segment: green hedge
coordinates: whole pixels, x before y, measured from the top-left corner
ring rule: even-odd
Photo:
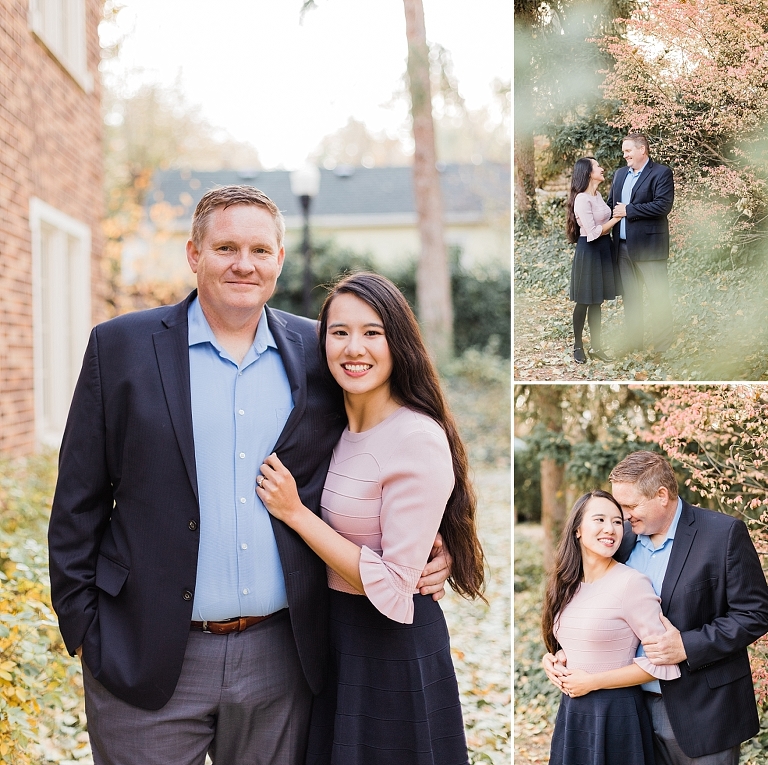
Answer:
[[[503,358],[509,358],[511,349],[511,275],[509,269],[494,267],[467,269],[460,265],[460,249],[452,248],[450,252],[452,292],[454,308],[455,352],[460,355],[470,348],[492,351]],[[315,245],[312,261],[313,283],[317,285],[312,292],[311,318],[317,317],[326,293],[324,287],[333,283],[339,275],[360,270],[376,271],[391,279],[401,290],[411,305],[416,307],[416,264],[398,268],[375,267],[372,257],[339,247],[328,241]],[[303,260],[300,251],[292,251],[287,258],[274,296],[270,301],[270,306],[303,315]]]

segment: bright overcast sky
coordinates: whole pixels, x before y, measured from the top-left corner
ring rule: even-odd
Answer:
[[[236,138],[254,144],[265,167],[298,167],[324,136],[345,125],[350,115],[365,122],[372,131],[387,130],[393,135],[405,118],[405,106],[392,106],[392,95],[400,86],[407,54],[403,0],[323,0],[299,22],[300,0],[123,0],[119,18],[122,31],[127,34],[116,66],[123,72],[140,72],[139,79],[169,85],[178,80],[189,102],[201,106],[204,117]],[[496,78],[508,81],[511,76],[512,3],[507,0],[424,0],[428,41],[441,44],[451,52],[460,92],[470,109],[491,103],[491,82]]]

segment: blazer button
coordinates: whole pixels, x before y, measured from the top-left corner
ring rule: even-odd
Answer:
[[[185,601],[189,601],[192,599],[193,595],[191,591],[187,590],[186,589],[183,593],[183,598]]]
[[[198,526],[197,522],[194,520],[190,520],[188,524],[189,530],[193,531],[197,530]]]

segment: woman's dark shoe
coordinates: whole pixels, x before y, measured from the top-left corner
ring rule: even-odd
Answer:
[[[575,347],[573,353],[574,359],[576,363],[580,364],[584,364],[587,360],[583,347]]]
[[[600,360],[604,362],[611,362],[615,360],[606,350],[600,349],[589,348],[588,353],[591,358],[595,358]]]

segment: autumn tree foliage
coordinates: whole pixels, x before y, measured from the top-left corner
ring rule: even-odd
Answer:
[[[678,193],[674,214],[677,220],[674,229],[679,243],[689,242],[694,231],[707,221],[705,235],[712,244],[734,250],[765,235],[768,200],[765,175],[758,160],[765,151],[766,127],[768,123],[768,0],[652,0],[641,4],[626,22],[626,35],[603,37],[599,44],[615,61],[602,86],[607,100],[618,104],[615,126],[644,132],[651,137],[654,156],[674,168]]]
[[[709,506],[722,511],[754,518],[768,508],[768,390],[763,386],[738,385],[716,386],[670,386],[655,406],[661,416],[650,429],[649,437],[690,475],[685,484],[709,501]]]
[[[660,418],[653,424],[648,435],[687,475],[685,484],[703,498],[703,506],[746,517],[752,538],[765,566],[768,561],[768,390],[763,386],[740,385],[691,387],[679,385],[670,387],[656,405]],[[752,658],[753,672],[760,702],[768,704],[768,640],[764,637],[753,646]]]

